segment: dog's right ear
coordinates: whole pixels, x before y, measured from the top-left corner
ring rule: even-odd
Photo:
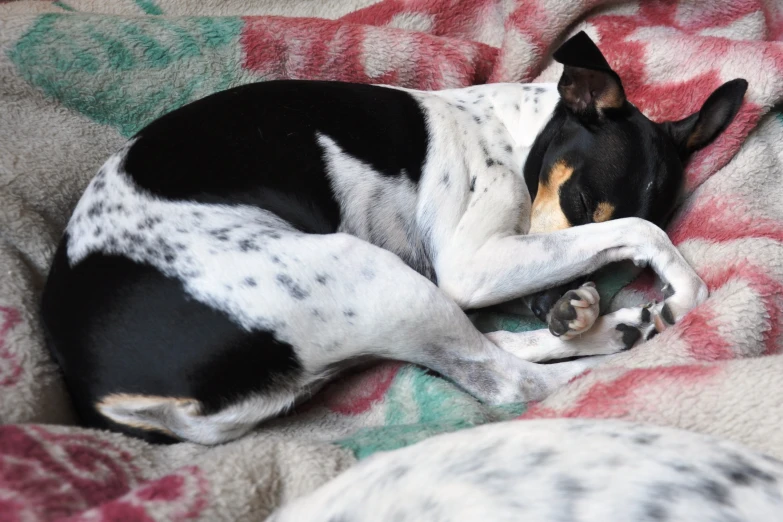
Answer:
[[[664,130],[671,136],[678,148],[682,157],[686,157],[692,153],[706,146],[728,127],[736,115],[741,105],[749,83],[743,79],[734,79],[722,85],[711,94],[698,112],[678,121],[662,123]]]
[[[621,108],[627,99],[619,76],[610,66],[596,45],[584,31],[581,31],[561,45],[553,55],[554,59],[565,66],[558,85],[558,91],[567,108],[579,115],[598,114],[602,109]]]

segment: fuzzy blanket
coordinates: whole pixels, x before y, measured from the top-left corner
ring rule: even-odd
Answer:
[[[448,431],[513,417],[616,417],[669,425],[726,437],[783,458],[782,354],[783,258],[783,120],[774,107],[783,99],[783,8],[777,0],[648,0],[633,2],[598,0],[245,0],[68,0],[0,2],[0,368],[0,519],[8,522],[27,520],[260,520],[279,504],[308,492],[363,457]],[[73,206],[96,169],[126,138],[159,115],[212,92],[248,82],[284,78],[332,79],[438,89],[490,82],[556,81],[560,70],[548,57],[560,41],[583,28],[593,37],[621,77],[630,100],[654,120],[680,118],[695,111],[713,89],[726,80],[744,76],[751,86],[737,119],[717,142],[696,156],[688,168],[687,197],[668,232],[710,287],[711,297],[674,328],[575,381],[540,404],[488,408],[437,376],[415,367],[389,362],[345,376],[288,416],[268,423],[250,437],[214,449],[185,444],[159,448],[127,437],[76,428],[63,383],[43,347],[36,307],[51,255]],[[655,281],[646,273],[617,293],[628,277],[616,269],[599,284],[614,308],[660,298]],[[520,330],[536,326],[514,316],[484,316],[482,328]]]

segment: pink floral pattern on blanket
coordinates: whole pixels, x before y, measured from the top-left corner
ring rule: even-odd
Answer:
[[[329,385],[324,391],[322,395],[323,402],[330,411],[343,415],[357,415],[367,412],[374,404],[382,401],[393,382],[401,366],[401,363],[383,363],[371,369]]]
[[[157,520],[171,522],[182,522],[198,518],[208,503],[207,495],[208,483],[198,467],[185,467],[161,478],[147,483],[123,496],[98,507],[68,518],[62,522],[109,522],[118,521],[153,522]]]
[[[95,505],[99,505],[123,494],[140,482],[141,478],[130,453],[122,450],[97,437],[80,434],[55,434],[35,425],[30,427],[9,425],[0,427],[0,519],[11,522],[27,520],[49,520],[71,515]]]
[[[633,410],[652,407],[646,395],[664,385],[671,388],[697,385],[720,375],[721,369],[716,366],[690,365],[668,367],[632,369],[616,376],[616,371],[607,371],[601,380],[593,385],[565,408],[548,407],[540,404],[533,405],[519,418],[526,420],[542,418],[576,417],[583,418],[623,418],[629,416]]]
[[[0,427],[0,520],[7,522],[50,520],[67,520],[72,522],[103,521],[149,521],[153,520],[182,521],[198,518],[208,502],[208,482],[199,468],[194,466],[185,467],[156,480],[145,482],[130,453],[97,436],[83,434],[53,433],[40,426],[9,426]]]

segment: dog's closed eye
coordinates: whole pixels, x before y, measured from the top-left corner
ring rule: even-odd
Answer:
[[[582,204],[585,216],[590,216],[591,212],[590,211],[590,206],[589,201],[585,193],[584,192],[580,192],[579,197],[580,195],[580,200]]]

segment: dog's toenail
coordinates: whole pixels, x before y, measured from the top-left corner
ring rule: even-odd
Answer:
[[[655,337],[659,332],[657,330],[653,329],[653,330],[649,332],[646,338],[648,341]]]
[[[655,328],[657,332],[661,332],[665,330],[668,326],[666,322],[659,316],[661,315],[655,315],[653,319],[653,321]]]
[[[641,318],[642,322],[646,323],[650,321],[651,317],[651,314],[649,309],[647,308],[643,308],[641,312]]]

